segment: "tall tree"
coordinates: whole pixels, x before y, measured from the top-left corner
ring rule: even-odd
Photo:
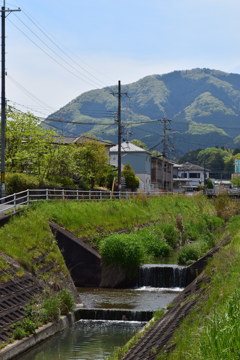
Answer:
[[[53,141],[53,137],[56,133],[52,131],[44,129],[40,124],[40,120],[30,113],[23,113],[14,109],[15,110],[8,111],[6,133],[6,161],[7,171],[14,172],[24,172],[34,174],[41,178],[46,166],[46,156],[52,147]]]

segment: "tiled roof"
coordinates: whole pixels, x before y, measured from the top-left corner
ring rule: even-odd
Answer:
[[[182,171],[209,171],[209,170],[205,168],[198,165],[192,164],[188,162],[185,163],[180,165],[179,166],[179,170]]]

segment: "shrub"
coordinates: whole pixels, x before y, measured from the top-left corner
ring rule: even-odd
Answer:
[[[211,231],[213,231],[220,227],[222,227],[224,224],[224,220],[217,216],[209,216],[205,215],[205,219],[207,224],[208,229]]]
[[[75,303],[74,300],[72,293],[68,290],[63,290],[58,294],[58,298],[60,303],[60,311],[62,315],[65,315],[72,311]]]
[[[21,173],[7,173],[6,176],[6,188],[7,194],[12,194],[18,192],[23,191],[27,189],[38,188],[39,186],[39,182],[36,176],[32,175],[29,175]]]
[[[215,207],[217,212],[217,216],[218,216],[224,220],[224,221],[228,221],[232,216],[236,215],[239,211],[239,207],[237,203],[231,200],[227,194],[220,194],[214,199],[213,203]]]
[[[26,332],[25,331],[22,327],[19,326],[15,328],[13,332],[13,335],[12,335],[14,339],[19,340],[27,336]]]
[[[169,255],[170,251],[170,247],[164,240],[163,234],[161,230],[159,228],[157,232],[154,231],[154,227],[150,229],[146,228],[145,229],[138,231],[137,235],[141,240],[145,249],[147,254],[152,256],[155,257],[165,257]]]
[[[24,318],[21,324],[21,325],[24,330],[28,336],[31,334],[35,333],[36,325],[33,321],[28,318]]]
[[[128,188],[132,190],[132,191],[136,190],[139,186],[139,180],[136,176],[129,163],[124,166],[123,172],[122,170],[122,175],[125,179],[126,183],[126,188]]]
[[[162,230],[164,237],[167,243],[173,248],[175,248],[177,245],[179,241],[180,236],[181,236],[174,223],[164,223],[160,225],[160,229]],[[157,232],[157,227],[158,229],[157,225],[154,230]]]
[[[188,244],[182,247],[179,252],[178,255],[178,263],[182,265],[188,265],[192,263],[202,256],[203,253],[201,244],[198,242],[193,242],[195,243]]]
[[[56,296],[50,296],[44,301],[43,308],[43,312],[45,319],[46,323],[48,321],[53,321],[58,319],[60,315],[60,301],[58,297]]]
[[[142,261],[144,256],[144,252],[143,247],[141,243],[138,239],[136,234],[114,234],[107,237],[100,242],[100,253],[102,257],[104,263],[108,265],[118,265],[127,270],[135,270],[140,265]]]

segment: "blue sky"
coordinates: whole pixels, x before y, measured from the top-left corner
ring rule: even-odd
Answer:
[[[38,112],[46,115],[56,110],[85,91],[106,86],[115,85],[119,79],[123,84],[132,82],[150,74],[162,74],[175,70],[203,67],[221,70],[240,74],[240,0],[89,0],[6,0],[6,6],[14,9],[21,6],[22,12],[10,14],[7,18],[7,37],[6,41],[7,57],[7,99]]]

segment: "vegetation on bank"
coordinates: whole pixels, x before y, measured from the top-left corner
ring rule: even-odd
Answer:
[[[86,237],[93,243],[99,247],[104,260],[114,263],[119,262],[123,267],[127,267],[130,262],[134,267],[141,262],[158,259],[168,254],[170,249],[175,249],[180,246],[179,258],[182,253],[194,253],[193,249],[198,248],[197,257],[201,256],[209,248],[214,244],[215,240],[211,235],[215,230],[223,227],[234,213],[238,213],[238,204],[232,202],[225,196],[219,197],[214,203],[203,196],[189,197],[177,195],[166,195],[149,199],[141,195],[139,197],[128,200],[123,200],[100,202],[88,202],[58,201],[35,203],[19,215],[12,218],[11,222],[0,229],[0,251],[16,259],[28,270],[37,273],[38,269],[34,260],[47,253],[46,261],[55,261],[54,271],[55,277],[50,279],[57,282],[59,272],[67,272],[63,259],[48,225],[48,221],[54,221],[80,237]],[[240,221],[240,217],[237,216],[229,222],[228,229],[235,237],[239,238],[238,230]],[[232,248],[226,256],[227,259],[232,259],[231,266],[227,265],[228,271],[239,263],[240,249],[235,253]],[[8,266],[3,255],[0,259],[1,270]],[[113,234],[106,237],[109,232],[114,232],[125,229],[128,233],[122,234]],[[185,263],[193,262],[195,258],[189,255],[184,258]],[[59,314],[58,305],[53,307],[53,314]],[[222,257],[218,265],[222,269],[225,265]],[[18,336],[26,330],[16,330]],[[60,304],[55,299],[52,304]],[[237,261],[233,260],[238,253]],[[143,223],[150,226],[142,227]],[[215,296],[221,297],[221,292]],[[29,321],[35,322],[30,317]],[[237,267],[234,271],[238,273]],[[227,306],[227,299],[224,304]],[[213,269],[217,266],[213,264]],[[27,326],[32,323],[27,322]]]
[[[54,221],[79,237],[87,237],[89,242],[99,247],[104,263],[114,265],[121,265],[126,271],[135,270],[140,263],[159,262],[164,257],[168,256],[175,249],[181,247],[178,256],[178,261],[182,264],[189,264],[204,254],[209,248],[213,246],[215,241],[212,233],[218,228],[222,226],[223,222],[220,218],[215,216],[216,210],[212,202],[202,196],[190,197],[175,195],[166,195],[149,199],[142,195],[138,197],[128,200],[97,202],[56,201],[35,203],[0,230],[0,251],[7,254],[20,261],[27,269],[36,273],[40,264],[33,261],[47,253],[45,262],[55,261],[55,272],[61,271],[67,273],[61,253],[56,245],[56,241],[49,228],[48,221]],[[124,229],[129,234],[113,234],[109,236],[109,232],[117,232]],[[141,229],[142,224],[149,225]]]
[[[207,296],[200,300],[196,308],[184,320],[175,334],[171,344],[174,344],[170,351],[164,352],[157,357],[158,360],[185,360],[186,358],[191,360],[238,360],[240,355],[239,349],[240,349],[239,315],[240,307],[240,295],[239,291],[240,281],[239,277],[240,269],[240,216],[236,215],[230,220],[225,234],[229,233],[232,239],[231,243],[222,249],[210,262],[205,271],[210,280],[205,289]]]
[[[31,305],[26,307],[25,311],[27,316],[21,321],[14,324],[12,338],[15,340],[21,339],[35,333],[35,330],[45,324],[53,321],[58,320],[61,315],[66,315],[73,310],[74,304],[74,299],[72,293],[68,290],[65,289],[60,291],[56,294],[51,294],[47,297],[36,299],[35,298]]]

